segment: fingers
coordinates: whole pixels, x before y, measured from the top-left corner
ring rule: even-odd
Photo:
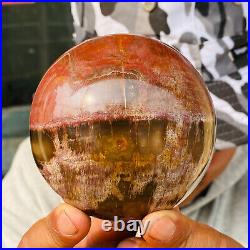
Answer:
[[[106,247],[116,247],[119,242],[124,239],[132,236],[135,235],[135,232],[122,231],[116,232],[112,227],[112,230],[107,232],[103,230],[102,226],[103,220],[93,217],[91,217],[91,226],[90,230],[88,234],[82,241],[78,243],[75,247],[79,248]]]
[[[149,227],[145,234],[143,238],[150,244],[157,246],[158,245],[163,245],[169,247],[177,247],[183,245],[185,241],[189,238],[192,232],[192,228],[191,223],[187,221],[185,216],[182,216],[180,212],[176,211],[160,211],[151,214],[145,217],[143,221],[147,220],[151,222],[149,222]]]
[[[23,248],[53,248],[57,247],[61,248],[66,247],[72,247],[75,245],[86,236],[90,228],[90,218],[79,210],[71,206],[66,204],[62,204],[56,208],[46,217],[40,220],[33,225],[24,235],[18,247]]]
[[[191,233],[192,228],[191,228],[190,224],[185,224],[184,218],[180,214],[178,211],[161,211],[150,214],[143,219],[143,222],[149,221],[149,226],[143,238],[144,240],[136,238],[131,238],[128,242],[123,242],[117,247],[122,247],[126,248],[127,243],[132,247],[132,244],[136,245],[140,247],[179,247],[184,243]]]
[[[145,217],[143,221],[149,220],[149,227],[146,232],[142,239],[134,238],[128,239],[122,242],[117,246],[120,248],[124,248],[131,247],[129,248],[144,247],[159,247],[172,248],[183,247],[187,248],[198,247],[202,248],[205,247],[242,247],[241,245],[229,237],[224,235],[208,226],[201,224],[190,219],[180,213],[181,212],[170,210],[172,211],[162,211],[153,213]]]

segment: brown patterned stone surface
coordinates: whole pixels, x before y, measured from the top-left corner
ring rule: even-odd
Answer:
[[[141,218],[148,213],[156,210],[172,208],[197,184],[197,180],[204,172],[213,150],[215,134],[215,115],[210,97],[203,81],[199,74],[185,58],[176,50],[157,41],[142,36],[128,35],[111,35],[86,41],[63,54],[47,71],[39,85],[33,100],[30,118],[30,128],[32,149],[34,157],[41,173],[54,190],[67,202],[94,216],[111,219],[116,215],[125,219],[134,218]]]

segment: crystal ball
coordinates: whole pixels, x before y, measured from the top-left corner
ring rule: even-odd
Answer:
[[[40,82],[33,99],[30,117],[30,134],[32,150],[35,161],[42,175],[48,183],[65,201],[92,216],[111,220],[115,216],[126,219],[140,219],[148,213],[164,209],[171,209],[185,199],[198,184],[206,170],[214,148],[216,121],[213,105],[207,89],[200,75],[190,63],[175,49],[154,39],[135,35],[117,34],[90,39],[74,47],[62,55],[47,71]]]

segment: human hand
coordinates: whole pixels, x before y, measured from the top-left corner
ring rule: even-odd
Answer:
[[[115,246],[123,239],[129,237],[128,232],[113,232],[115,231],[106,232],[102,230],[101,225],[102,220],[94,218],[91,218],[78,209],[66,204],[61,204],[56,208],[47,216],[38,221],[24,234],[18,246],[20,248],[55,248],[78,247],[97,247],[103,246],[110,247]]]
[[[176,248],[236,248],[244,247],[231,238],[225,235],[206,225],[194,221],[183,215],[179,211],[169,210],[155,212],[148,215],[143,219],[149,221],[149,226],[143,238],[130,238],[123,241],[119,243],[118,248],[138,248],[155,247],[161,247],[167,248],[171,247]]]

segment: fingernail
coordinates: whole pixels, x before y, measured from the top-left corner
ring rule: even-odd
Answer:
[[[70,217],[71,210],[63,210],[60,214],[58,219],[57,222],[57,227],[60,233],[66,235],[75,235],[78,231],[77,227],[75,226]]]
[[[172,237],[176,231],[176,226],[173,220],[170,218],[166,216],[162,217],[160,217],[153,219],[155,220],[150,221],[148,235],[152,238],[158,241],[166,241]]]
[[[120,243],[119,244],[117,247],[118,248],[138,248],[138,247],[137,243],[133,240],[129,239],[130,240],[126,240]]]

